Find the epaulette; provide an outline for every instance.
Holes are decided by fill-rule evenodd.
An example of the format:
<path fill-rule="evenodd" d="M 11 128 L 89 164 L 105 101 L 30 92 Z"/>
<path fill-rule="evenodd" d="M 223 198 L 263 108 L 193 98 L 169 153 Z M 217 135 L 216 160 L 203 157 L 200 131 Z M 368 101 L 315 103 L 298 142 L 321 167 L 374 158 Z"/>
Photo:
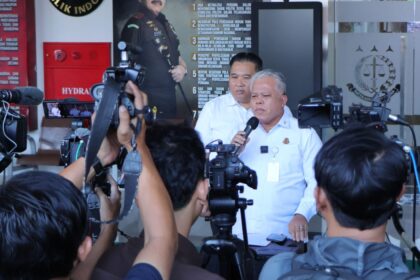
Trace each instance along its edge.
<path fill-rule="evenodd" d="M 142 12 L 137 12 L 139 13 L 134 14 L 132 18 L 139 20 L 144 18 L 145 16 L 146 15 Z"/>

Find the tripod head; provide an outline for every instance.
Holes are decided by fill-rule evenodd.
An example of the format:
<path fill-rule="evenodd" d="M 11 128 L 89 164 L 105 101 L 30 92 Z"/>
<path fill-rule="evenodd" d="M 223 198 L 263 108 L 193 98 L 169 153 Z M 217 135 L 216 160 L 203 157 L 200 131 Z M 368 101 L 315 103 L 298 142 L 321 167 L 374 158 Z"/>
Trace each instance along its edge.
<path fill-rule="evenodd" d="M 212 215 L 208 218 L 213 224 L 218 229 L 215 237 L 219 239 L 224 239 L 228 240 L 233 238 L 232 233 L 232 228 L 236 221 L 236 215 L 238 210 L 240 209 L 244 211 L 248 205 L 252 205 L 254 201 L 243 198 L 239 198 L 238 192 L 233 189 L 229 195 L 221 195 L 214 191 L 210 189 L 209 196 L 209 207 Z M 237 189 L 243 186 L 235 186 Z M 244 232 L 244 236 L 246 236 L 246 232 Z"/>

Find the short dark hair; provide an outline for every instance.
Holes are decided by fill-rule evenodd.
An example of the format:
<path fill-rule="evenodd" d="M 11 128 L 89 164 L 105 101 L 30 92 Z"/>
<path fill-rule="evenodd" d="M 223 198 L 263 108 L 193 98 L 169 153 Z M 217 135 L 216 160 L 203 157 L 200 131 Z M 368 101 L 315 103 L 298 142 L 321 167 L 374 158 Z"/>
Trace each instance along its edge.
<path fill-rule="evenodd" d="M 254 64 L 257 72 L 263 69 L 263 62 L 261 58 L 256 54 L 251 52 L 239 52 L 232 57 L 229 64 L 231 68 L 234 63 L 237 62 L 250 62 Z"/>
<path fill-rule="evenodd" d="M 196 188 L 198 181 L 204 178 L 205 152 L 204 147 L 197 133 L 193 128 L 184 125 L 156 124 L 147 129 L 146 134 L 146 143 L 149 148 L 155 164 L 160 175 L 169 193 L 175 211 L 180 209 L 188 204 Z"/>
<path fill-rule="evenodd" d="M 47 279 L 68 276 L 72 270 L 74 262 L 77 258 L 78 248 L 87 234 L 87 208 L 85 200 L 82 194 L 70 181 L 54 173 L 42 171 L 31 171 L 14 176 L 4 185 L 0 187 L 0 279 Z"/>
<path fill-rule="evenodd" d="M 408 175 L 408 165 L 404 152 L 400 146 L 389 139 L 382 133 L 372 128 L 358 126 L 346 129 L 326 142 L 318 153 L 315 162 L 315 176 L 319 187 L 324 190 L 331 205 L 336 219 L 341 226 L 363 230 L 377 227 L 385 223 L 395 209 L 397 197 L 401 192 Z"/>

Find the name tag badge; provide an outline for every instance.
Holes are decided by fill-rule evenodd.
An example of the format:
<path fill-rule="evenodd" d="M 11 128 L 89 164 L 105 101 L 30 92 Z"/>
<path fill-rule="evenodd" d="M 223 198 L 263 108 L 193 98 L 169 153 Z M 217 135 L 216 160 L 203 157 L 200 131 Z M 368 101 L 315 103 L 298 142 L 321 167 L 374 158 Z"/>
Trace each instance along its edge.
<path fill-rule="evenodd" d="M 273 183 L 279 182 L 280 169 L 280 165 L 279 162 L 274 162 L 270 161 L 268 164 L 267 177 L 267 181 L 270 182 L 275 182 Z"/>

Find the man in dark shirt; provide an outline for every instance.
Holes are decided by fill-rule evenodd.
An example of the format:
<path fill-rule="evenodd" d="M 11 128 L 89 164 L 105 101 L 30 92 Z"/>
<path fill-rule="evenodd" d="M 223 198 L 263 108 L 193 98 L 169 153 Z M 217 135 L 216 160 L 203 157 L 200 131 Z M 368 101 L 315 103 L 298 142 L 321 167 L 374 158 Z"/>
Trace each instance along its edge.
<path fill-rule="evenodd" d="M 178 249 L 171 275 L 171 279 L 222 279 L 217 275 L 200 268 L 202 259 L 195 247 L 188 239 L 191 227 L 199 216 L 209 215 L 207 198 L 208 190 L 208 182 L 204 178 L 205 151 L 202 142 L 193 128 L 173 125 L 154 125 L 146 130 L 146 142 L 154 162 L 172 201 L 178 234 Z M 93 275 L 92 279 L 121 279 L 131 266 L 136 255 L 143 246 L 144 234 L 137 238 L 131 238 L 127 243 L 115 246 L 106 252 L 99 261 Z"/>
<path fill-rule="evenodd" d="M 140 4 L 139 11 L 128 20 L 123 29 L 121 36 L 121 40 L 141 48 L 141 53 L 135 54 L 135 61 L 147 70 L 141 89 L 148 95 L 148 102 L 151 107 L 157 106 L 157 118 L 172 118 L 176 117 L 176 106 L 175 85 L 182 81 L 187 72 L 186 63 L 182 58 L 178 49 L 179 45 L 179 41 L 173 26 L 169 23 L 164 14 L 160 13 L 166 4 L 166 0 L 139 0 Z"/>

